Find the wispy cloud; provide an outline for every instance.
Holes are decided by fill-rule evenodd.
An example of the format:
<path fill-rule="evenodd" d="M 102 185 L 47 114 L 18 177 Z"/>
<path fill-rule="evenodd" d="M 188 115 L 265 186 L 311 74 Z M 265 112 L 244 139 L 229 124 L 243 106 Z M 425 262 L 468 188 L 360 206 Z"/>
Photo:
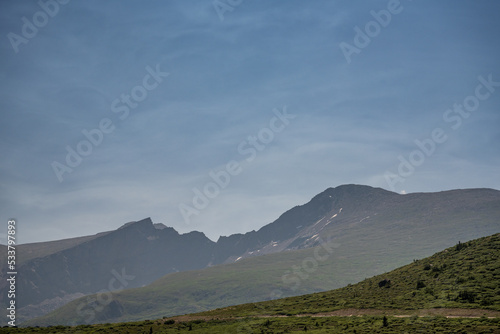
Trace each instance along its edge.
<path fill-rule="evenodd" d="M 286 209 L 305 202 L 325 188 L 345 183 L 360 183 L 387 188 L 383 173 L 414 148 L 414 140 L 426 138 L 432 129 L 443 125 L 442 112 L 472 92 L 479 76 L 491 73 L 500 82 L 500 47 L 497 42 L 499 4 L 493 1 L 425 2 L 404 2 L 405 10 L 392 18 L 391 23 L 348 65 L 338 45 L 353 38 L 353 28 L 373 19 L 369 12 L 387 7 L 387 1 L 363 3 L 286 1 L 278 3 L 245 1 L 221 21 L 210 1 L 169 2 L 101 1 L 69 2 L 16 53 L 6 35 L 10 32 L 21 33 L 24 17 L 30 20 L 40 8 L 36 2 L 1 2 L 0 7 L 1 55 L 0 74 L 0 148 L 3 159 L 0 165 L 0 221 L 16 216 L 21 228 L 18 236 L 23 242 L 47 240 L 92 233 L 116 228 L 125 222 L 150 217 L 184 232 L 197 228 L 216 240 L 217 235 L 256 229 L 278 217 Z M 498 110 L 500 94 L 495 93 L 455 132 L 448 133 L 449 139 L 403 184 L 406 193 L 470 187 L 500 188 L 498 171 L 500 139 Z M 192 188 L 205 185 L 211 170 L 222 168 L 230 160 L 243 160 L 237 149 L 238 144 L 267 125 L 274 109 L 285 105 L 297 117 L 220 194 L 188 227 L 183 221 L 177 205 L 192 198 Z M 111 108 L 112 102 L 142 82 L 146 67 L 158 64 L 169 75 L 125 120 L 113 122 L 116 128 L 61 184 L 51 168 L 51 162 L 64 160 L 66 145 L 75 146 L 82 138 L 82 130 L 95 128 L 103 118 L 117 119 Z"/>

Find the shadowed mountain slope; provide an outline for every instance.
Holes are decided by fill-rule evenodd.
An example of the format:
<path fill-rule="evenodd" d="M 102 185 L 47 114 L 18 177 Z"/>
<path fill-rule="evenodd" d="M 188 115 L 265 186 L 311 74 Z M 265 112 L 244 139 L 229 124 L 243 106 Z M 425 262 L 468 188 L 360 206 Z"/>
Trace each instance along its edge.
<path fill-rule="evenodd" d="M 500 191 L 488 189 L 455 190 L 436 193 L 421 193 L 401 195 L 365 186 L 347 185 L 328 189 L 315 197 L 308 203 L 289 210 L 272 223 L 249 233 L 220 238 L 216 244 L 211 243 L 210 263 L 226 263 L 200 270 L 170 274 L 143 288 L 111 293 L 111 302 L 97 305 L 88 302 L 88 298 L 78 299 L 38 321 L 43 324 L 58 324 L 138 320 L 200 311 L 224 306 L 334 289 L 395 268 L 418 258 L 428 256 L 461 240 L 469 240 L 498 232 L 500 213 Z"/>

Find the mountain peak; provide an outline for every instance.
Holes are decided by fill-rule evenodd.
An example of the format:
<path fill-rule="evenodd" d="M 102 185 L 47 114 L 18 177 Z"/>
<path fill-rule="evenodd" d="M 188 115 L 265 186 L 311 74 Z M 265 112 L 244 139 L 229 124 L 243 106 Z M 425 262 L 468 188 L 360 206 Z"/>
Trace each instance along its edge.
<path fill-rule="evenodd" d="M 167 227 L 167 226 L 161 223 L 154 223 L 153 225 L 156 229 L 161 230 L 169 227 Z"/>
<path fill-rule="evenodd" d="M 118 228 L 118 230 L 131 227 L 132 226 L 153 226 L 153 223 L 150 217 L 147 217 L 147 218 L 137 221 L 135 221 L 129 222 L 125 224 Z M 161 224 L 161 225 L 165 226 L 162 224 Z"/>
<path fill-rule="evenodd" d="M 326 189 L 323 193 L 327 192 L 328 193 L 344 194 L 357 195 L 365 193 L 375 193 L 396 194 L 396 193 L 388 191 L 382 188 L 369 186 L 365 185 L 355 184 L 343 184 L 345 185 L 340 185 L 336 187 Z"/>

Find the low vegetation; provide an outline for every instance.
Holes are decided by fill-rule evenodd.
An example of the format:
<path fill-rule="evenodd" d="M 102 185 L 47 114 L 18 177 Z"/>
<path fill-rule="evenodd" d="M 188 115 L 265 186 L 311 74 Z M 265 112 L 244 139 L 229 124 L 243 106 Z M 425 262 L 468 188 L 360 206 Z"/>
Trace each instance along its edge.
<path fill-rule="evenodd" d="M 341 289 L 260 303 L 254 303 L 200 313 L 200 315 L 225 317 L 230 316 L 246 317 L 259 314 L 276 315 L 317 314 L 343 309 L 363 309 L 410 310 L 444 308 L 486 309 L 500 311 L 500 241 L 500 233 L 491 236 L 456 245 L 423 260 L 415 260 L 410 264 L 384 274 L 372 277 L 354 285 L 349 285 Z"/>
<path fill-rule="evenodd" d="M 179 333 L 187 332 L 198 333 L 291 333 L 300 332 L 321 333 L 439 333 L 443 332 L 464 333 L 500 333 L 500 327 L 500 254 L 500 233 L 491 236 L 459 244 L 423 260 L 415 260 L 410 264 L 385 274 L 372 277 L 354 285 L 331 291 L 258 303 L 252 303 L 183 316 L 136 322 L 68 327 L 63 326 L 18 328 L 1 328 L 0 332 L 21 333 Z"/>
<path fill-rule="evenodd" d="M 74 327 L 57 326 L 41 328 L 34 328 L 0 329 L 0 333 L 6 332 L 11 333 L 127 333 L 133 334 L 152 333 L 158 334 L 163 333 L 249 333 L 301 333 L 305 332 L 312 333 L 444 333 L 498 333 L 500 322 L 500 318 L 490 319 L 485 317 L 468 319 L 468 318 L 424 317 L 409 317 L 405 318 L 378 316 L 364 316 L 362 317 L 323 317 L 319 318 L 311 317 L 251 318 L 202 321 L 198 320 L 183 322 L 144 321 L 129 323 L 93 325 L 82 325 Z"/>

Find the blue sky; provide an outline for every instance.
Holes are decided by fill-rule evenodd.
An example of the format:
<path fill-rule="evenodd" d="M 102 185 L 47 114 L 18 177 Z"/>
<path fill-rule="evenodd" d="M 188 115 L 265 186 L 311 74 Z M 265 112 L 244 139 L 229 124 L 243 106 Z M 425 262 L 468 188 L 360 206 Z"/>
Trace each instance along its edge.
<path fill-rule="evenodd" d="M 0 117 L 0 219 L 5 222 L 12 217 L 18 220 L 18 241 L 23 243 L 59 239 L 114 229 L 127 222 L 149 217 L 183 233 L 198 229 L 215 241 L 219 236 L 245 232 L 270 223 L 291 207 L 304 203 L 324 189 L 350 183 L 364 184 L 401 193 L 438 191 L 460 188 L 500 188 L 500 43 L 500 4 L 496 1 L 305 1 L 211 0 L 196 1 L 42 1 L 43 7 L 36 1 L 1 1 L 0 6 Z M 66 160 L 68 147 L 79 155 L 70 166 Z M 346 57 L 341 45 L 357 49 Z M 217 184 L 209 174 L 222 175 Z M 454 105 L 466 105 L 468 109 L 454 109 Z M 89 140 L 81 131 L 92 133 Z"/>

